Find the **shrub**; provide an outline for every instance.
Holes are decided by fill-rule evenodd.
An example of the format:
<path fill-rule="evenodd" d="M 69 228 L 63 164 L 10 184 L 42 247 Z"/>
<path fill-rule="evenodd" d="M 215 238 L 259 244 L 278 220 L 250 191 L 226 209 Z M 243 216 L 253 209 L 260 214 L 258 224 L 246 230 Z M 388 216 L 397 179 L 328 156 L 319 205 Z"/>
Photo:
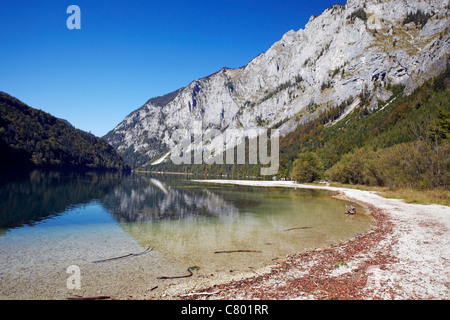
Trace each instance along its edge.
<path fill-rule="evenodd" d="M 324 171 L 322 163 L 315 153 L 309 152 L 299 154 L 298 158 L 294 161 L 293 166 L 291 173 L 291 178 L 299 182 L 313 182 L 316 180 L 323 178 L 323 171 Z"/>
<path fill-rule="evenodd" d="M 364 9 L 360 8 L 361 9 L 355 10 L 350 16 L 346 17 L 352 21 L 352 22 L 356 20 L 356 18 L 358 18 L 364 21 L 367 21 L 368 17 L 367 18 L 367 14 Z"/>
<path fill-rule="evenodd" d="M 403 143 L 395 145 L 391 147 L 373 151 L 362 148 L 356 150 L 343 156 L 341 160 L 326 172 L 326 178 L 330 180 L 342 183 L 386 186 L 392 189 L 406 188 L 421 189 L 429 189 L 439 187 L 448 187 L 448 182 L 450 178 L 450 146 L 449 142 L 434 146 L 424 141 L 414 141 L 416 142 Z"/>
<path fill-rule="evenodd" d="M 326 172 L 326 178 L 330 180 L 342 183 L 349 184 L 381 185 L 385 184 L 382 179 L 378 174 L 378 172 L 375 167 L 375 160 L 377 156 L 376 152 L 363 148 L 354 150 L 353 152 L 344 155 L 340 161 Z"/>
<path fill-rule="evenodd" d="M 420 10 L 419 9 L 416 13 L 412 13 L 412 12 L 407 15 L 403 22 L 403 25 L 407 24 L 411 22 L 414 22 L 416 26 L 420 25 L 423 27 L 432 16 L 432 14 L 425 13 Z"/>
<path fill-rule="evenodd" d="M 430 189 L 442 186 L 448 186 L 449 172 L 449 163 L 450 149 L 448 143 L 434 147 L 423 141 L 417 141 L 415 142 L 399 144 L 381 151 L 378 166 L 379 173 L 383 176 L 386 186 L 392 189 L 404 188 L 423 189 Z"/>

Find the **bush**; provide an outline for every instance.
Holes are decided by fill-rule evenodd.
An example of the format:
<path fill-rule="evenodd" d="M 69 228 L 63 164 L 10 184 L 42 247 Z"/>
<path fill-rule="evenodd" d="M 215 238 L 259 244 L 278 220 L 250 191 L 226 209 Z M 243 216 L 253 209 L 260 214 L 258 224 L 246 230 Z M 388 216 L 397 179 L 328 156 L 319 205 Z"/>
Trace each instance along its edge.
<path fill-rule="evenodd" d="M 392 189 L 404 188 L 423 189 L 430 189 L 442 186 L 448 187 L 449 175 L 449 165 L 450 147 L 449 143 L 432 147 L 431 145 L 423 141 L 415 141 L 417 142 L 399 144 L 387 149 L 383 149 L 380 153 L 380 157 L 378 165 L 379 174 L 382 175 L 386 186 Z"/>
<path fill-rule="evenodd" d="M 343 156 L 341 160 L 326 172 L 326 178 L 333 181 L 348 184 L 357 184 L 385 186 L 394 189 L 405 188 L 422 189 L 430 189 L 440 187 L 448 187 L 448 181 L 450 181 L 450 143 L 446 142 L 440 145 L 432 145 L 424 141 L 416 141 L 414 142 L 397 144 L 391 147 L 373 151 L 362 148 L 354 151 Z"/>
<path fill-rule="evenodd" d="M 383 179 L 378 174 L 374 162 L 377 156 L 376 152 L 362 148 L 361 149 L 357 149 L 350 153 L 344 155 L 340 161 L 326 172 L 326 178 L 330 180 L 346 184 L 384 185 Z"/>
<path fill-rule="evenodd" d="M 432 14 L 428 14 L 423 12 L 420 10 L 419 10 L 415 13 L 409 13 L 403 22 L 403 25 L 407 24 L 411 22 L 414 22 L 416 26 L 420 25 L 423 27 L 432 16 Z"/>
<path fill-rule="evenodd" d="M 364 9 L 360 8 L 352 13 L 351 15 L 346 18 L 349 19 L 352 21 L 355 21 L 357 17 L 358 18 L 364 21 L 367 21 L 368 18 L 366 13 Z"/>
<path fill-rule="evenodd" d="M 323 173 L 324 169 L 322 163 L 315 153 L 309 152 L 299 154 L 298 158 L 294 161 L 293 166 L 291 173 L 291 178 L 297 182 L 306 183 L 314 182 L 316 180 L 323 178 Z"/>

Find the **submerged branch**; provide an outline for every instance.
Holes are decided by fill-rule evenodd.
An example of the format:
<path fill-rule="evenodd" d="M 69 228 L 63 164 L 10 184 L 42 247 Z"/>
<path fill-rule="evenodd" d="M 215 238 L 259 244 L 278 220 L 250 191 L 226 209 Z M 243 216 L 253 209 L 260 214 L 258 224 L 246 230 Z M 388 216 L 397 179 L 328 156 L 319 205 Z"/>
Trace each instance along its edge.
<path fill-rule="evenodd" d="M 132 256 L 138 256 L 148 252 L 152 251 L 153 249 L 150 245 L 147 249 L 140 253 L 134 254 L 132 253 L 125 255 L 117 257 L 111 258 L 95 261 L 91 262 L 94 263 L 98 263 L 110 261 L 115 260 Z"/>
<path fill-rule="evenodd" d="M 193 274 L 189 267 L 187 270 L 189 273 L 188 275 L 180 276 L 162 276 L 156 278 L 158 279 L 163 279 L 161 280 L 170 279 L 175 279 L 191 277 Z"/>
<path fill-rule="evenodd" d="M 228 251 L 216 251 L 213 253 L 231 253 L 248 252 L 259 253 L 262 251 L 254 250 L 232 250 Z"/>
<path fill-rule="evenodd" d="M 293 227 L 295 228 L 290 228 L 283 231 L 288 231 L 302 229 L 309 229 L 312 227 Z"/>

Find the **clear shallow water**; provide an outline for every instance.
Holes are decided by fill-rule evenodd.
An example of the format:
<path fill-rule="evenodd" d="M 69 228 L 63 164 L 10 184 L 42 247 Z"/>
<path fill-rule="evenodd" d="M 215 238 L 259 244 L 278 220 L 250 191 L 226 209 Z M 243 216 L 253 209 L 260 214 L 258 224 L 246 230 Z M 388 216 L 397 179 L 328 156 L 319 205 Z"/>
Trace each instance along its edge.
<path fill-rule="evenodd" d="M 195 203 L 197 208 L 206 214 L 191 214 L 182 219 L 165 219 L 121 222 L 120 226 L 144 247 L 151 245 L 157 248 L 173 261 L 191 266 L 198 266 L 206 272 L 226 271 L 236 269 L 261 267 L 274 259 L 283 257 L 287 255 L 336 243 L 364 232 L 370 227 L 371 221 L 367 215 L 348 216 L 344 214 L 346 202 L 329 197 L 329 193 L 307 190 L 296 190 L 284 188 L 263 188 L 236 186 L 208 186 L 200 185 L 192 191 L 193 186 L 170 191 L 175 193 L 180 192 L 188 203 Z M 237 250 L 248 250 L 261 252 L 239 253 L 216 253 L 216 251 L 234 251 Z M 183 193 L 187 190 L 193 193 Z"/>
<path fill-rule="evenodd" d="M 287 255 L 336 243 L 363 233 L 371 227 L 371 218 L 361 212 L 354 216 L 344 215 L 346 201 L 331 198 L 329 193 L 316 190 L 296 190 L 285 188 L 267 188 L 221 185 L 206 185 L 183 180 L 178 176 L 127 175 L 68 174 L 36 172 L 21 179 L 2 179 L 0 186 L 0 277 L 2 283 L 0 297 L 16 296 L 11 291 L 24 289 L 30 285 L 30 279 L 40 286 L 53 287 L 52 291 L 64 294 L 67 275 L 64 270 L 70 265 L 78 265 L 91 272 L 93 278 L 109 273 L 114 275 L 114 281 L 109 281 L 110 291 L 114 283 L 125 285 L 129 278 L 120 278 L 126 262 L 128 277 L 135 267 L 153 277 L 186 271 L 187 267 L 197 267 L 198 273 L 207 274 L 234 271 L 247 271 L 273 263 L 274 259 Z M 151 254 L 100 265 L 91 262 L 142 251 L 150 246 L 154 249 Z M 241 253 L 215 253 L 215 251 L 250 250 L 259 252 Z M 92 287 L 99 284 L 92 280 Z"/>

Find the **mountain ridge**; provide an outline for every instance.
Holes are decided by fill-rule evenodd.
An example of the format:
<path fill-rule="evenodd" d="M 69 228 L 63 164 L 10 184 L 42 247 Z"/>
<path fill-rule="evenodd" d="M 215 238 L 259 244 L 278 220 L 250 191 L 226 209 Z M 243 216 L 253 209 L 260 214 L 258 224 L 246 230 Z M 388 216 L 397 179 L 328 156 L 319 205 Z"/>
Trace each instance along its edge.
<path fill-rule="evenodd" d="M 91 134 L 75 128 L 66 120 L 57 118 L 46 112 L 30 107 L 18 99 L 6 93 L 0 91 L 0 148 L 1 152 L 0 165 L 6 166 L 33 167 L 59 169 L 81 169 L 130 170 L 113 147 L 109 145 L 106 141 Z"/>
<path fill-rule="evenodd" d="M 399 83 L 405 86 L 405 93 L 409 94 L 428 79 L 445 70 L 449 44 L 448 15 L 449 8 L 448 1 L 411 1 L 397 0 L 385 2 L 371 1 L 348 1 L 346 5 L 335 4 L 317 16 L 312 16 L 304 29 L 289 31 L 266 51 L 257 56 L 246 65 L 238 69 L 223 68 L 209 76 L 194 80 L 185 87 L 171 93 L 169 101 L 162 106 L 150 99 L 140 108 L 134 111 L 104 137 L 113 145 L 128 163 L 136 168 L 160 158 L 175 146 L 170 137 L 176 129 L 191 129 L 193 121 L 201 121 L 204 129 L 217 129 L 221 131 L 230 128 L 237 130 L 262 127 L 267 128 L 277 127 L 282 135 L 286 135 L 297 127 L 317 118 L 318 114 L 364 92 L 369 92 L 372 108 L 376 110 L 379 101 L 387 101 L 394 94 L 388 88 Z M 406 22 L 408 14 L 422 12 L 429 16 L 424 23 Z"/>

